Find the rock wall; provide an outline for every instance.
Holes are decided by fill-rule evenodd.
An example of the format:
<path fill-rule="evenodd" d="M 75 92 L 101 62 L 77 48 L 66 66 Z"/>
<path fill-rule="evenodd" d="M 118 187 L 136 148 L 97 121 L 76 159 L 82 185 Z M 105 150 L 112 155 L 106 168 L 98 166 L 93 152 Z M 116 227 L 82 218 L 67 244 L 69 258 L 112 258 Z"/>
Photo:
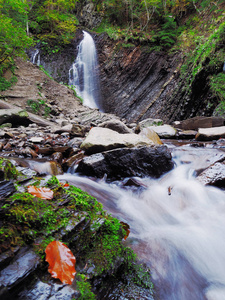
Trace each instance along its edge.
<path fill-rule="evenodd" d="M 105 34 L 98 34 L 91 33 L 96 43 L 99 60 L 100 71 L 101 91 L 102 97 L 100 106 L 105 112 L 115 114 L 121 118 L 125 119 L 129 122 L 138 122 L 149 117 L 162 119 L 165 123 L 171 123 L 176 120 L 182 120 L 197 116 L 211 116 L 218 103 L 216 99 L 212 97 L 208 84 L 208 78 L 211 74 L 207 71 L 207 67 L 202 69 L 190 86 L 186 83 L 184 75 L 182 78 L 180 70 L 184 61 L 182 53 L 178 52 L 170 54 L 163 52 L 150 51 L 148 46 L 140 46 L 125 48 L 119 43 L 112 40 Z M 44 67 L 58 82 L 62 82 L 68 84 L 69 70 L 77 55 L 77 48 L 83 36 L 81 28 L 79 29 L 75 38 L 71 44 L 66 46 L 61 52 L 45 55 L 41 50 L 41 63 Z"/>
<path fill-rule="evenodd" d="M 163 119 L 167 123 L 177 120 L 181 120 L 199 115 L 211 116 L 217 104 L 216 99 L 212 99 L 207 80 L 209 74 L 203 70 L 197 76 L 191 86 L 185 89 L 185 78 L 181 78 L 180 69 L 183 63 L 182 54 L 178 52 L 171 54 L 163 52 L 149 51 L 148 47 L 141 46 L 130 48 L 123 48 L 120 44 L 110 40 L 106 35 L 95 36 L 95 38 L 98 50 L 101 73 L 101 82 L 102 98 L 104 99 L 103 106 L 105 112 L 112 112 L 130 122 L 136 122 L 150 117 Z"/>

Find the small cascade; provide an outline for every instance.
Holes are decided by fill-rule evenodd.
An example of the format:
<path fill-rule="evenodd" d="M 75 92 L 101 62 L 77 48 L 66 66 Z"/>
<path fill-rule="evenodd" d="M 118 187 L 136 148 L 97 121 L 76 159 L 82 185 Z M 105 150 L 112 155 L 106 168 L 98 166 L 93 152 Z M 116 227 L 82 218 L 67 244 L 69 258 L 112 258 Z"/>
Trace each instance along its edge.
<path fill-rule="evenodd" d="M 38 49 L 36 49 L 34 53 L 33 53 L 31 57 L 31 61 L 33 64 L 37 64 L 39 67 L 40 63 L 40 54 Z"/>
<path fill-rule="evenodd" d="M 90 34 L 84 31 L 83 32 L 84 36 L 78 47 L 78 54 L 76 59 L 69 71 L 69 85 L 74 86 L 78 96 L 80 96 L 83 100 L 83 104 L 91 108 L 99 108 L 100 100 L 100 88 L 98 70 L 98 66 L 97 53 L 94 41 Z"/>
<path fill-rule="evenodd" d="M 186 146 L 173 150 L 173 156 L 176 163 L 176 168 L 158 179 L 147 178 L 137 178 L 146 187 L 138 192 L 127 187 L 121 187 L 115 182 L 108 184 L 104 180 L 94 181 L 85 177 L 80 177 L 75 174 L 61 174 L 58 178 L 83 189 L 103 203 L 104 208 L 114 216 L 129 224 L 131 232 L 126 242 L 137 254 L 141 261 L 151 268 L 152 278 L 156 289 L 157 299 L 164 300 L 225 300 L 225 270 L 224 266 L 225 256 L 225 242 L 224 238 L 225 218 L 225 195 L 224 191 L 211 186 L 204 186 L 194 178 L 195 170 L 203 168 L 208 161 L 218 153 L 215 149 L 194 149 Z"/>

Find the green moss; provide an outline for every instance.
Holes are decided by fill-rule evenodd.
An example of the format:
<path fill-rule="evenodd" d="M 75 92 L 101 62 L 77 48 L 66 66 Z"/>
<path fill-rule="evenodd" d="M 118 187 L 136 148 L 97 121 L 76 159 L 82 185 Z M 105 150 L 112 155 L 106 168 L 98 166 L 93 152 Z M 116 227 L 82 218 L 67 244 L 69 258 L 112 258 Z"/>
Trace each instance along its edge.
<path fill-rule="evenodd" d="M 7 159 L 3 158 L 0 158 L 0 169 L 3 173 L 4 171 L 4 180 L 16 180 L 17 178 L 20 174 L 17 170 L 15 166 Z"/>
<path fill-rule="evenodd" d="M 87 280 L 86 276 L 82 274 L 79 274 L 76 276 L 77 280 L 77 289 L 80 293 L 81 294 L 78 298 L 78 300 L 95 300 L 96 298 L 95 294 L 91 292 L 91 285 Z"/>
<path fill-rule="evenodd" d="M 94 277 L 104 275 L 110 276 L 115 280 L 119 280 L 132 272 L 131 278 L 136 285 L 146 286 L 145 276 L 142 268 L 137 266 L 135 262 L 136 257 L 132 250 L 124 246 L 122 242 L 125 233 L 119 221 L 106 213 L 96 199 L 74 186 L 68 186 L 59 182 L 57 178 L 53 176 L 47 181 L 46 186 L 50 187 L 54 192 L 54 197 L 50 200 L 46 200 L 38 198 L 26 192 L 22 193 L 16 193 L 7 199 L 1 209 L 4 214 L 2 221 L 3 226 L 0 231 L 0 252 L 11 246 L 33 244 L 35 251 L 44 259 L 46 246 L 53 240 L 61 240 L 68 245 L 76 257 L 78 265 L 95 266 L 92 274 L 86 272 L 88 268 L 84 268 L 80 271 L 77 286 L 81 294 L 79 299 L 95 299 L 94 295 L 91 291 L 91 282 Z M 122 268 L 122 275 L 117 271 Z"/>

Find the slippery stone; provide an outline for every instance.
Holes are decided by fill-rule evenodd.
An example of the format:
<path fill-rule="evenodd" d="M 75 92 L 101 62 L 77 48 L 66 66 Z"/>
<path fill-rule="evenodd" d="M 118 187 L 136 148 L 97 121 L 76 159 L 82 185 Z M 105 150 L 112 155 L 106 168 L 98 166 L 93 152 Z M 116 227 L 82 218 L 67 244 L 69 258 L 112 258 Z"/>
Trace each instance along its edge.
<path fill-rule="evenodd" d="M 96 153 L 113 149 L 126 147 L 130 147 L 144 146 L 148 145 L 149 146 L 153 146 L 154 142 L 146 137 L 135 134 L 129 133 L 131 134 L 120 134 L 117 132 L 107 128 L 95 127 L 93 127 L 90 131 L 86 138 L 81 145 L 80 148 L 86 152 L 84 153 L 91 154 Z"/>
<path fill-rule="evenodd" d="M 188 119 L 187 119 L 183 121 L 178 121 L 174 122 L 174 127 L 179 128 L 185 130 L 197 130 L 200 128 L 207 128 L 224 126 L 225 119 L 221 117 L 198 117 L 200 116 Z"/>
<path fill-rule="evenodd" d="M 0 200 L 1 200 L 7 197 L 16 191 L 16 189 L 14 185 L 11 181 L 1 181 L 0 184 Z"/>
<path fill-rule="evenodd" d="M 89 176 L 93 176 L 101 178 L 106 174 L 108 178 L 114 180 L 123 178 L 128 177 L 138 176 L 142 177 L 145 176 L 158 177 L 172 169 L 174 165 L 172 161 L 171 153 L 168 150 L 166 146 L 152 147 L 145 146 L 147 147 L 135 148 L 121 148 L 108 151 L 100 153 L 94 154 L 88 157 L 84 157 L 82 161 L 80 162 L 76 171 L 85 175 Z"/>
<path fill-rule="evenodd" d="M 197 178 L 198 181 L 205 185 L 212 185 L 220 187 L 225 187 L 225 161 L 221 162 L 217 162 L 209 167 L 200 174 Z"/>
<path fill-rule="evenodd" d="M 222 127 L 205 128 L 199 128 L 198 133 L 196 135 L 195 139 L 198 140 L 208 141 L 216 139 L 223 138 L 225 137 L 225 126 L 220 126 Z"/>
<path fill-rule="evenodd" d="M 34 272 L 39 264 L 39 256 L 32 251 L 30 250 L 29 250 L 24 253 L 22 252 L 21 251 L 15 259 L 13 263 L 12 263 L 0 272 L 0 297 L 4 297 L 3 299 L 7 299 L 6 297 L 11 295 L 10 294 L 11 290 L 17 286 L 22 282 L 33 272 Z"/>
<path fill-rule="evenodd" d="M 172 127 L 173 126 L 167 125 L 163 125 L 159 126 L 151 126 L 150 128 L 154 130 L 158 135 L 161 138 L 175 138 L 176 136 L 177 130 Z"/>
<path fill-rule="evenodd" d="M 140 135 L 146 136 L 148 138 L 153 141 L 155 145 L 162 145 L 163 143 L 160 139 L 158 135 L 153 129 L 149 128 L 143 128 L 143 129 L 140 133 Z"/>

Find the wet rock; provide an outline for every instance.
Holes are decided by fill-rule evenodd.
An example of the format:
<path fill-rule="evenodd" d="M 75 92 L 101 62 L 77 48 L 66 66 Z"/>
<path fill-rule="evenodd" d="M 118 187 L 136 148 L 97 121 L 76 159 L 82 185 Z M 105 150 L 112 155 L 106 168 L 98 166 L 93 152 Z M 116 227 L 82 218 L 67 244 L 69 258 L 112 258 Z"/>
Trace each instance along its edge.
<path fill-rule="evenodd" d="M 25 157 L 36 158 L 38 157 L 38 155 L 34 150 L 29 147 L 24 148 L 16 149 L 15 152 L 16 154 L 21 155 Z"/>
<path fill-rule="evenodd" d="M 51 159 L 61 164 L 63 159 L 63 156 L 61 152 L 55 152 L 51 155 Z"/>
<path fill-rule="evenodd" d="M 107 128 L 122 134 L 128 133 L 132 133 L 132 132 L 124 123 L 117 119 L 111 119 L 113 120 L 109 120 L 105 122 L 99 124 L 98 126 L 100 127 Z"/>
<path fill-rule="evenodd" d="M 123 147 L 133 147 L 149 145 L 154 145 L 154 142 L 152 141 L 146 137 L 135 134 L 120 134 L 115 131 L 111 130 L 112 129 L 97 127 L 93 127 L 90 131 L 88 135 L 81 145 L 80 148 L 86 152 L 84 153 L 90 154 Z"/>
<path fill-rule="evenodd" d="M 66 170 L 71 167 L 78 163 L 84 156 L 84 152 L 82 152 L 84 151 L 80 152 L 74 155 L 67 159 L 63 162 L 63 169 Z"/>
<path fill-rule="evenodd" d="M 197 139 L 195 140 L 199 140 L 208 141 L 213 140 L 225 137 L 225 126 L 220 126 L 222 127 L 205 128 L 199 128 L 198 132 L 195 138 Z"/>
<path fill-rule="evenodd" d="M 212 185 L 225 188 L 225 161 L 221 162 L 217 162 L 209 167 L 200 174 L 197 178 L 198 181 L 205 185 Z"/>
<path fill-rule="evenodd" d="M 7 197 L 16 191 L 16 189 L 14 185 L 11 181 L 0 181 L 0 200 L 1 200 Z"/>
<path fill-rule="evenodd" d="M 75 147 L 79 148 L 83 141 L 83 138 L 75 137 L 76 138 L 72 138 L 68 143 L 68 146 Z"/>
<path fill-rule="evenodd" d="M 17 252 L 18 254 L 18 252 L 20 248 L 18 246 L 16 247 L 9 249 L 11 250 L 6 251 L 0 255 L 0 268 L 1 270 L 7 266 L 14 257 Z"/>
<path fill-rule="evenodd" d="M 43 137 L 38 137 L 37 136 L 29 138 L 29 141 L 33 143 L 41 143 L 45 140 L 44 139 Z"/>
<path fill-rule="evenodd" d="M 158 177 L 165 173 L 169 171 L 173 168 L 173 164 L 171 154 L 165 146 L 161 146 L 159 147 L 152 147 L 130 148 L 121 148 L 99 153 L 86 157 L 80 162 L 76 171 L 81 173 L 85 175 L 101 178 L 106 174 L 109 179 L 115 180 L 127 177 L 139 176 L 141 177 L 145 176 Z"/>
<path fill-rule="evenodd" d="M 156 132 L 160 138 L 175 138 L 176 136 L 177 130 L 172 127 L 173 126 L 167 125 L 162 125 L 160 126 L 151 126 L 150 128 Z"/>
<path fill-rule="evenodd" d="M 162 145 L 163 143 L 160 139 L 158 135 L 153 129 L 149 128 L 144 128 L 140 133 L 140 135 L 146 136 L 148 138 L 153 141 L 155 145 Z"/>
<path fill-rule="evenodd" d="M 174 123 L 174 127 L 179 128 L 185 130 L 197 130 L 200 128 L 207 128 L 224 126 L 225 119 L 221 117 L 196 117 L 188 119 L 181 121 Z"/>
<path fill-rule="evenodd" d="M 140 122 L 139 122 L 136 128 L 136 131 L 140 131 L 145 128 L 152 126 L 158 126 L 163 124 L 163 121 L 160 119 L 149 118 L 144 120 Z"/>
<path fill-rule="evenodd" d="M 17 165 L 26 168 L 30 168 L 30 169 L 35 171 L 39 174 L 56 175 L 63 174 L 63 172 L 62 168 L 57 162 L 51 161 L 33 160 L 29 159 L 23 160 L 19 158 L 14 158 L 15 162 L 16 160 Z"/>
<path fill-rule="evenodd" d="M 13 295 L 12 290 L 15 288 L 36 270 L 39 264 L 39 256 L 36 254 L 31 250 L 28 250 L 24 251 L 20 251 L 12 263 L 5 268 L 0 272 L 0 295 L 1 299 L 12 299 Z"/>
<path fill-rule="evenodd" d="M 72 128 L 70 134 L 72 135 L 70 136 L 80 137 L 84 137 L 86 133 L 90 130 L 90 127 L 85 126 L 78 124 L 72 124 Z"/>
<path fill-rule="evenodd" d="M 84 137 L 86 133 L 89 129 L 90 128 L 83 125 L 77 124 L 69 124 L 60 128 L 57 128 L 54 132 L 59 134 L 66 133 L 66 132 L 73 136 L 82 137 Z"/>
<path fill-rule="evenodd" d="M 66 285 L 53 283 L 51 282 L 45 283 L 41 281 L 37 281 L 29 290 L 24 289 L 22 292 L 20 292 L 17 298 L 19 300 L 35 300 L 39 299 L 44 300 L 50 300 L 48 299 L 55 300 L 68 300 L 77 299 L 79 295 L 79 292 L 75 290 L 70 286 Z"/>

